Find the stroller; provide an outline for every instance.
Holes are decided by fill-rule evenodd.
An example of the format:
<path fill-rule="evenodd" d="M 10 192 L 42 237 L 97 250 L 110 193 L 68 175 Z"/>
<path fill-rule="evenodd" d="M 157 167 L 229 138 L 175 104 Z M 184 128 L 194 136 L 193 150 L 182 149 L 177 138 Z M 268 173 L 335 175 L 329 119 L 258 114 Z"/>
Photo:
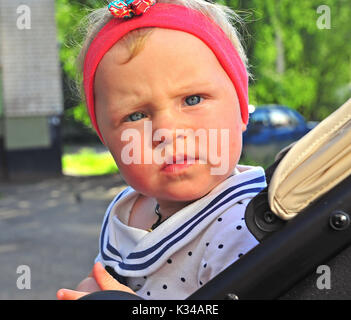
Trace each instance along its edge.
<path fill-rule="evenodd" d="M 250 251 L 190 296 L 186 300 L 307 299 L 351 299 L 351 272 L 349 268 L 351 264 L 351 99 L 296 143 L 284 149 L 277 155 L 275 163 L 266 170 L 268 187 L 263 190 L 249 203 L 245 215 L 245 220 L 249 229 L 260 243 Z M 118 291 L 103 291 L 84 296 L 84 300 L 96 299 L 101 300 L 128 300 L 143 299 L 127 293 Z"/>

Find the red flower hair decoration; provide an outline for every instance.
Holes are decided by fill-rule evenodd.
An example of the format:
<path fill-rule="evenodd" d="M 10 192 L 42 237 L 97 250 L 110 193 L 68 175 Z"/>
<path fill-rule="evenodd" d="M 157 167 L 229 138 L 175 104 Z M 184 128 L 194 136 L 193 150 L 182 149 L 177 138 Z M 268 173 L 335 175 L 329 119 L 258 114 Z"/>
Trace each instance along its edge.
<path fill-rule="evenodd" d="M 144 13 L 152 6 L 156 3 L 156 0 L 116 0 L 118 1 L 113 1 L 109 3 L 108 8 L 112 15 L 116 17 L 117 18 L 127 19 L 131 18 L 136 15 L 140 15 Z"/>

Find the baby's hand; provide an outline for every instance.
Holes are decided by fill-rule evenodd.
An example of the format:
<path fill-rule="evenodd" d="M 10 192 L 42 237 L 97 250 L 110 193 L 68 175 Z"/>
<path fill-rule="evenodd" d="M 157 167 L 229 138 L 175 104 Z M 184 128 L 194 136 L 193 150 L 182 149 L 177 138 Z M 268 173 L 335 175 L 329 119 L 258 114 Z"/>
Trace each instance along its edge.
<path fill-rule="evenodd" d="M 58 300 L 75 300 L 80 298 L 90 293 L 103 290 L 116 290 L 123 291 L 135 294 L 130 288 L 126 286 L 121 284 L 110 275 L 99 262 L 94 265 L 93 270 L 93 274 L 94 278 L 89 277 L 84 280 L 78 285 L 77 290 L 62 289 L 58 290 L 57 295 Z M 78 291 L 82 289 L 84 291 Z"/>

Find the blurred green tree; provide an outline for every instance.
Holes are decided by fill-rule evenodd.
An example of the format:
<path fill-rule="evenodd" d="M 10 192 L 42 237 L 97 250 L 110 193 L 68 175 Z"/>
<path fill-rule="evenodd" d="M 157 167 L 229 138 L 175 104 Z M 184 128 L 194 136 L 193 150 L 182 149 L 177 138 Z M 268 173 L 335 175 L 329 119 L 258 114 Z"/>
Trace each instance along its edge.
<path fill-rule="evenodd" d="M 84 35 L 84 30 L 81 29 L 81 21 L 94 9 L 103 7 L 108 2 L 102 0 L 98 1 L 94 0 L 56 0 L 56 18 L 58 29 L 58 38 L 60 45 L 60 59 L 63 71 L 65 91 L 65 118 L 72 119 L 81 123 L 86 126 L 91 128 L 91 124 L 84 103 L 81 102 L 79 88 L 80 76 L 77 71 L 76 60 L 80 50 Z"/>
<path fill-rule="evenodd" d="M 351 46 L 347 45 L 351 42 L 351 4 L 349 0 L 325 0 L 322 7 L 319 0 L 294 1 L 290 0 L 244 0 L 217 1 L 237 10 L 245 13 L 249 38 L 247 38 L 247 50 L 254 79 L 250 84 L 250 103 L 255 104 L 262 104 L 277 103 L 287 105 L 299 111 L 308 119 L 321 120 L 327 116 L 351 96 Z M 327 26 L 328 18 L 330 18 L 330 29 L 323 27 Z"/>

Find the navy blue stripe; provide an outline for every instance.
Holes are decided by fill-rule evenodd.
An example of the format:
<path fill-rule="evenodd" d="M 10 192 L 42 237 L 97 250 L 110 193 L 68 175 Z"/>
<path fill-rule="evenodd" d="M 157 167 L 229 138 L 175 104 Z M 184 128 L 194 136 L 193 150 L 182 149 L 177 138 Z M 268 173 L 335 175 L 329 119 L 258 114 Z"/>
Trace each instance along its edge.
<path fill-rule="evenodd" d="M 111 258 L 106 254 L 105 253 L 103 249 L 103 245 L 105 233 L 108 220 L 109 216 L 109 214 L 108 214 L 105 221 L 103 226 L 101 235 L 100 240 L 100 251 L 102 256 L 105 261 L 116 261 L 115 259 Z"/>
<path fill-rule="evenodd" d="M 116 259 L 114 259 L 109 256 L 104 252 L 103 248 L 105 233 L 109 218 L 110 213 L 113 206 L 127 191 L 128 188 L 127 188 L 121 192 L 116 198 L 112 205 L 110 206 L 110 210 L 106 216 L 105 222 L 104 222 L 101 234 L 100 241 L 100 251 L 102 256 L 104 260 L 109 261 L 116 261 Z M 121 257 L 121 255 L 114 247 L 113 248 L 109 242 L 109 235 L 107 238 L 107 246 L 106 246 L 109 251 L 118 256 Z"/>
<path fill-rule="evenodd" d="M 136 259 L 141 258 L 151 253 L 156 250 L 166 242 L 180 232 L 191 223 L 198 218 L 229 193 L 234 191 L 234 190 L 247 185 L 257 183 L 265 182 L 265 178 L 266 177 L 263 176 L 250 180 L 229 188 L 224 191 L 213 200 L 204 208 L 197 214 L 173 232 L 163 239 L 151 247 L 145 250 L 139 252 L 135 252 L 128 255 L 126 259 Z"/>
<path fill-rule="evenodd" d="M 113 254 L 120 257 L 121 258 L 122 258 L 121 254 L 109 243 L 109 236 L 107 240 L 108 240 L 108 242 L 106 248 Z"/>
<path fill-rule="evenodd" d="M 215 211 L 224 204 L 227 203 L 233 199 L 247 193 L 254 193 L 256 194 L 264 188 L 251 188 L 253 189 L 248 189 L 240 191 L 233 195 L 229 197 L 219 204 L 213 208 L 197 221 L 178 237 L 169 243 L 157 254 L 152 258 L 144 263 L 138 264 L 132 264 L 120 263 L 119 266 L 121 269 L 128 270 L 140 270 L 144 269 L 148 267 L 156 261 L 171 247 L 176 243 L 185 237 L 190 232 L 203 220 L 208 216 Z"/>

